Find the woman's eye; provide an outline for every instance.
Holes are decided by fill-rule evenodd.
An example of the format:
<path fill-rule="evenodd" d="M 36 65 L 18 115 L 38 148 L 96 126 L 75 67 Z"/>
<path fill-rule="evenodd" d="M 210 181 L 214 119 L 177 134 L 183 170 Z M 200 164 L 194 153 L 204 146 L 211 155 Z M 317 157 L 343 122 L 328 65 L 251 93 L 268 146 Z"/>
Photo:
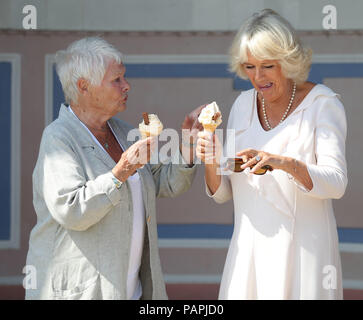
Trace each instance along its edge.
<path fill-rule="evenodd" d="M 267 68 L 273 68 L 275 66 L 271 65 L 267 65 L 263 67 Z"/>
<path fill-rule="evenodd" d="M 255 66 L 248 65 L 244 67 L 246 67 L 246 69 L 253 69 L 254 67 Z"/>

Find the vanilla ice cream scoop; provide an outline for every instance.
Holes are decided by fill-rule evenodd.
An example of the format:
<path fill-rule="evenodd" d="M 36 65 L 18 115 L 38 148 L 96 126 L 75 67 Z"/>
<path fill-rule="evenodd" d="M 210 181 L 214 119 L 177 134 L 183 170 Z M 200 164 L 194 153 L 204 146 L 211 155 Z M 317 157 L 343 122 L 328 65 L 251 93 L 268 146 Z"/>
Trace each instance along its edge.
<path fill-rule="evenodd" d="M 145 138 L 151 136 L 158 136 L 161 132 L 163 129 L 163 125 L 156 114 L 151 114 L 143 113 L 143 120 L 139 125 L 139 130 L 142 136 L 142 138 Z"/>
<path fill-rule="evenodd" d="M 198 118 L 198 121 L 202 124 L 205 131 L 214 132 L 217 127 L 222 123 L 222 116 L 218 106 L 216 102 L 214 101 L 203 108 Z"/>

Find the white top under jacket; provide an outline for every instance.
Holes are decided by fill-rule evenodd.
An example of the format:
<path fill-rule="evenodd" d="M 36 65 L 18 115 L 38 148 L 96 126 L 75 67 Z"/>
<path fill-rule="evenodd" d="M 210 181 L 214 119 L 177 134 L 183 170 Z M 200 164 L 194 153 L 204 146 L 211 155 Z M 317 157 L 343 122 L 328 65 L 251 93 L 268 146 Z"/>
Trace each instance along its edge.
<path fill-rule="evenodd" d="M 137 171 L 127 179 L 129 183 L 132 197 L 133 211 L 133 223 L 130 254 L 127 281 L 127 299 L 138 300 L 142 295 L 142 290 L 139 275 L 139 271 L 141 266 L 141 262 L 145 229 L 144 225 L 145 221 L 145 214 L 140 176 Z M 67 108 L 77 119 L 84 128 L 88 131 L 95 143 L 106 153 L 107 152 L 97 139 L 84 123 L 79 119 L 70 106 Z M 122 150 L 122 146 L 111 126 L 108 124 L 109 127 Z"/>
<path fill-rule="evenodd" d="M 251 148 L 294 158 L 302 161 L 306 164 L 313 183 L 312 191 L 307 191 L 289 175 L 281 170 L 275 170 L 261 176 L 246 172 L 224 175 L 220 186 L 212 197 L 207 187 L 207 194 L 219 204 L 234 198 L 234 229 L 224 269 L 219 295 L 219 299 L 342 299 L 342 279 L 336 222 L 333 211 L 332 200 L 343 196 L 347 183 L 347 173 L 345 156 L 346 118 L 344 108 L 336 93 L 320 83 L 314 87 L 296 109 L 288 116 L 284 122 L 271 130 L 265 131 L 259 122 L 256 105 L 256 91 L 252 89 L 242 93 L 236 100 L 230 112 L 227 129 L 234 129 L 233 134 L 227 140 L 224 147 L 224 156 L 233 157 L 236 151 Z"/>

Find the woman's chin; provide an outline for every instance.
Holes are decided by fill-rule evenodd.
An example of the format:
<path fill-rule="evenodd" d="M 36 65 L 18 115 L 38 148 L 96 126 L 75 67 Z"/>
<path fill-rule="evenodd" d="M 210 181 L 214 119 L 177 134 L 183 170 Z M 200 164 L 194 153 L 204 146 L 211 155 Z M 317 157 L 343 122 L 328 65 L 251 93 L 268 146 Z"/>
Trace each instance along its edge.
<path fill-rule="evenodd" d="M 118 112 L 122 112 L 126 110 L 127 108 L 127 107 L 126 103 L 120 103 L 119 107 L 118 108 Z"/>

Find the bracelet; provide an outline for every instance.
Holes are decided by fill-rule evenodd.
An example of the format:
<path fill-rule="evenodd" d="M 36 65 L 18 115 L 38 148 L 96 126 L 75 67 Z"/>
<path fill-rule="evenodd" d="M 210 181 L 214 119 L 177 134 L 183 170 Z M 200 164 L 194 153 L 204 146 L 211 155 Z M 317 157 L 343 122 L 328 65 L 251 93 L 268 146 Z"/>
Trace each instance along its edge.
<path fill-rule="evenodd" d="M 117 179 L 118 178 L 112 177 L 112 181 L 113 181 L 117 189 L 120 189 L 122 185 L 122 182 Z"/>

